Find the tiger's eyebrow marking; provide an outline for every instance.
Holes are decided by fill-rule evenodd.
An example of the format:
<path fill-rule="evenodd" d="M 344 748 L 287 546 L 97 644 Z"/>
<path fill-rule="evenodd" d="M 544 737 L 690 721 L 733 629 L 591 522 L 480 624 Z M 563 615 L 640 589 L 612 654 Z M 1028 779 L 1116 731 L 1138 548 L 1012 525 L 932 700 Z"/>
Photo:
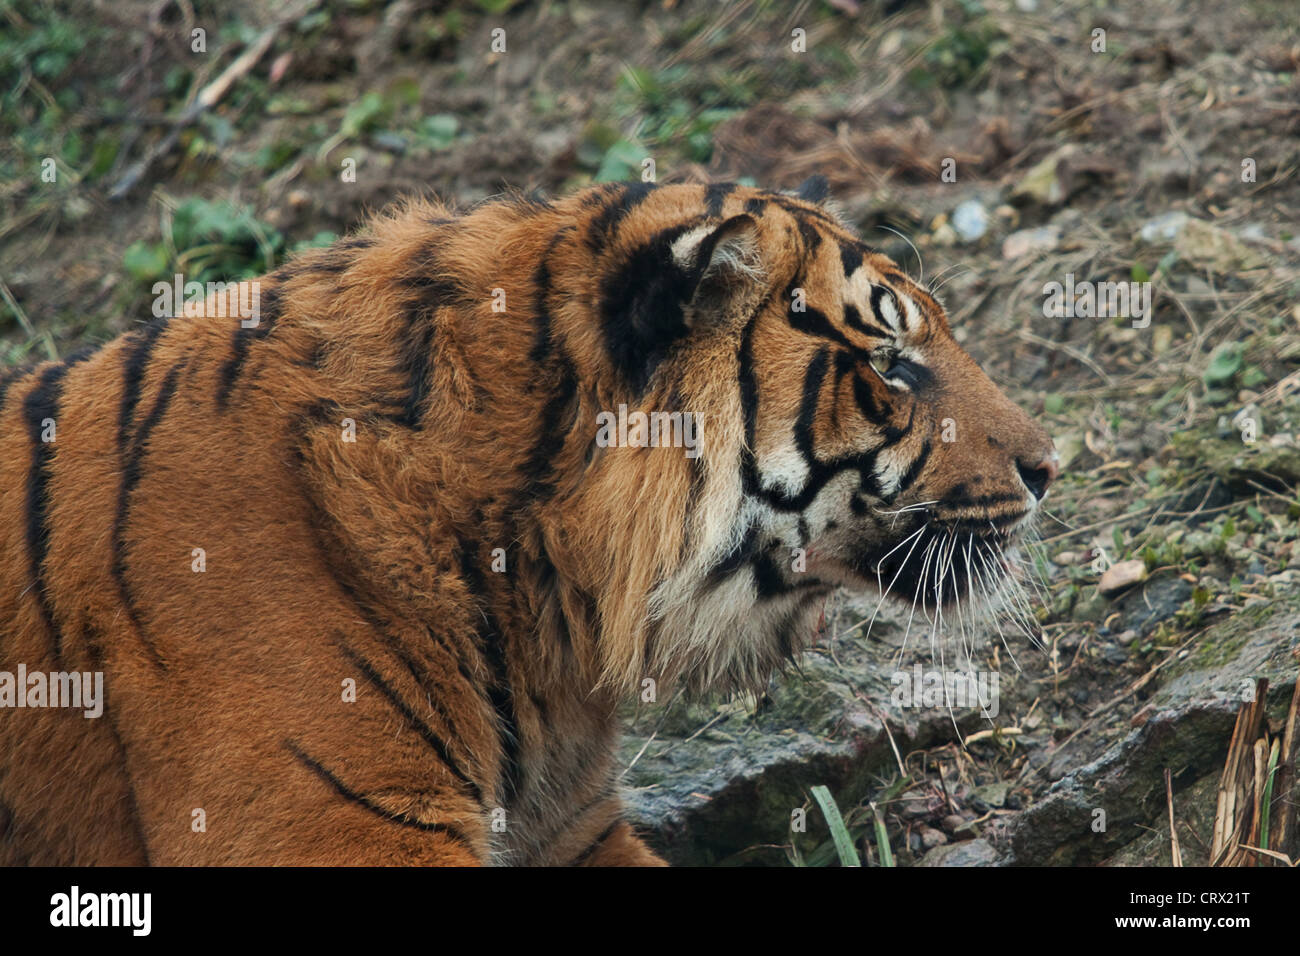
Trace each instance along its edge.
<path fill-rule="evenodd" d="M 870 295 L 870 301 L 872 312 L 881 323 L 891 328 L 896 335 L 903 331 L 900 320 L 900 315 L 895 294 L 893 290 L 883 285 L 873 285 Z"/>
<path fill-rule="evenodd" d="M 895 333 L 872 323 L 865 321 L 857 307 L 850 303 L 844 306 L 844 316 L 845 324 L 867 335 L 880 338 L 891 339 L 895 338 Z"/>
<path fill-rule="evenodd" d="M 919 310 L 914 300 L 909 296 L 900 294 L 898 297 L 902 302 L 904 309 L 903 322 L 909 330 L 919 328 L 922 323 L 922 318 Z"/>
<path fill-rule="evenodd" d="M 854 344 L 838 329 L 830 321 L 822 311 L 805 303 L 804 309 L 801 313 L 787 306 L 786 312 L 787 320 L 792 328 L 804 333 L 833 341 L 849 349 L 861 351 L 861 347 Z M 800 287 L 799 283 L 805 281 L 800 277 L 795 277 L 786 290 L 786 300 L 792 300 L 795 289 Z"/>

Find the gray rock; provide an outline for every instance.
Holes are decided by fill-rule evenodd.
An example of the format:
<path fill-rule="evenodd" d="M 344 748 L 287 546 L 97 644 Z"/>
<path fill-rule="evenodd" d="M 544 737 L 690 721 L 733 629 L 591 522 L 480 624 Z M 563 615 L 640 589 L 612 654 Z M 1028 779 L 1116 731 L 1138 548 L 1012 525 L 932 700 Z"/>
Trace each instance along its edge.
<path fill-rule="evenodd" d="M 1139 235 L 1142 241 L 1149 243 L 1172 241 L 1178 236 L 1190 218 L 1186 212 L 1174 211 L 1152 218 L 1142 225 L 1139 231 Z"/>
<path fill-rule="evenodd" d="M 884 718 L 901 754 L 954 739 L 953 720 L 966 732 L 989 725 L 976 712 L 903 707 L 893 702 L 891 681 L 902 631 L 886 621 L 867 642 L 855 634 L 807 654 L 799 670 L 773 681 L 766 700 L 648 706 L 629 718 L 621 750 L 629 818 L 670 861 L 677 864 L 746 863 L 784 864 L 794 811 L 801 811 L 807 829 L 793 838 L 802 852 L 826 843 L 829 835 L 819 810 L 807 794 L 813 784 L 826 784 L 846 814 L 897 768 Z M 1293 654 L 1300 650 L 1300 595 L 1251 607 L 1213 625 L 1161 673 L 1143 712 L 1150 715 L 1134 730 L 1124 718 L 1105 721 L 1067 747 L 1054 750 L 1029 732 L 1018 740 L 1042 779 L 1060 778 L 1024 812 L 999 817 L 999 830 L 981 826 L 984 837 L 928 848 L 920 865 L 1074 865 L 1160 861 L 1161 842 L 1152 838 L 1166 815 L 1163 771 L 1172 769 L 1179 819 L 1201 819 L 1204 781 L 1217 779 L 1243 695 L 1259 677 L 1269 677 L 1271 711 L 1281 711 L 1297 678 Z M 1175 610 L 1186 597 L 1180 579 L 1160 575 L 1118 599 L 1126 628 L 1141 632 Z M 983 785 L 967 795 L 965 808 L 973 813 L 1021 807 L 1019 795 L 1004 782 Z M 914 817 L 928 829 L 940 809 L 920 799 Z M 1017 693 L 1039 696 L 1033 678 L 1026 674 Z M 955 820 L 943 821 L 957 838 L 970 833 Z M 853 824 L 856 838 L 868 836 L 860 813 Z M 923 827 L 915 827 L 916 850 L 927 848 Z M 898 801 L 890 811 L 907 819 L 906 801 Z M 1196 860 L 1185 844 L 1184 860 Z"/>
<path fill-rule="evenodd" d="M 1222 764 L 1238 707 L 1223 701 L 1212 701 L 1159 712 L 1098 759 L 1070 773 L 1053 785 L 1042 799 L 1010 823 L 1005 836 L 1009 859 L 1020 865 L 1086 865 L 1098 862 L 1141 835 L 1144 829 L 1164 808 L 1163 768 L 1170 767 L 1197 778 Z"/>
<path fill-rule="evenodd" d="M 1220 772 L 1243 696 L 1259 677 L 1270 678 L 1270 708 L 1280 713 L 1289 699 L 1297 677 L 1292 655 L 1300 644 L 1300 604 L 1293 595 L 1290 602 L 1246 610 L 1205 632 L 1186 659 L 1177 663 L 1152 699 L 1153 715 L 1095 760 L 1064 775 L 1034 806 L 1011 821 L 999 846 L 1005 862 L 1027 865 L 1082 865 L 1102 862 L 1150 833 L 1167 811 L 1163 771 L 1173 770 L 1175 800 L 1185 806 L 1194 799 L 1193 785 Z"/>
<path fill-rule="evenodd" d="M 951 225 L 963 242 L 975 242 L 984 236 L 988 229 L 990 218 L 988 211 L 979 200 L 972 199 L 964 201 L 957 206 L 952 214 Z"/>
<path fill-rule="evenodd" d="M 645 707 L 628 721 L 619 756 L 627 770 L 622 778 L 628 817 L 673 864 L 713 864 L 751 847 L 789 843 L 792 811 L 805 806 L 808 832 L 798 843 L 810 847 L 829 836 L 820 813 L 807 796 L 811 785 L 826 784 L 843 813 L 867 795 L 873 773 L 897 766 L 894 751 L 881 720 L 883 714 L 901 753 L 954 739 L 954 721 L 966 732 L 990 726 L 975 710 L 897 706 L 891 698 L 901 633 L 882 616 L 869 642 L 855 637 L 836 641 L 833 658 L 826 645 L 805 655 L 799 669 L 773 681 L 766 702 L 703 703 Z M 764 850 L 740 856 L 739 861 L 783 863 L 781 850 Z M 908 662 L 919 639 L 912 633 Z"/>
<path fill-rule="evenodd" d="M 1147 634 L 1163 621 L 1171 618 L 1190 597 L 1194 586 L 1180 578 L 1167 573 L 1159 575 L 1117 600 L 1117 608 L 1121 614 L 1121 627 L 1136 634 Z"/>
<path fill-rule="evenodd" d="M 916 865 L 924 867 L 967 867 L 998 866 L 1001 862 L 998 853 L 990 843 L 982 838 L 968 841 L 938 846 L 928 852 Z"/>

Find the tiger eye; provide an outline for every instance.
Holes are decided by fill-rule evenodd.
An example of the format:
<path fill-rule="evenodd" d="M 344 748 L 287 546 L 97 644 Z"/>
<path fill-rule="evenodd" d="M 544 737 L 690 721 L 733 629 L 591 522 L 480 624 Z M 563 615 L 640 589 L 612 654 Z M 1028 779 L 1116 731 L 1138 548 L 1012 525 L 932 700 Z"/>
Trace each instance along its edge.
<path fill-rule="evenodd" d="M 895 350 L 888 348 L 880 348 L 873 351 L 870 355 L 869 361 L 873 368 L 883 377 L 887 376 L 894 365 L 897 354 Z"/>

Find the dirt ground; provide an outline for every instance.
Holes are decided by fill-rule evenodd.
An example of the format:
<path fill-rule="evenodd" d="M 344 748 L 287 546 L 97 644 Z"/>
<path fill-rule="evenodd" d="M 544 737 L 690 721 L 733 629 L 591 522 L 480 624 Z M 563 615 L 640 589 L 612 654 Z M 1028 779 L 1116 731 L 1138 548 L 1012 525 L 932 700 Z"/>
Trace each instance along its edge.
<path fill-rule="evenodd" d="M 157 0 L 0 0 L 0 360 L 10 365 L 64 354 L 149 320 L 152 281 L 182 270 L 206 279 L 258 274 L 302 246 L 327 242 L 401 194 L 430 192 L 466 205 L 508 188 L 560 192 L 597 179 L 639 178 L 649 158 L 659 182 L 731 178 L 784 189 L 818 173 L 864 238 L 933 285 L 961 341 L 1002 388 L 1053 432 L 1065 466 L 1040 528 L 1037 596 L 1027 615 L 1038 644 L 1014 634 L 1008 644 L 1033 677 L 999 720 L 1033 745 L 943 746 L 971 790 L 1003 783 L 998 806 L 1030 805 L 1068 768 L 1093 759 L 1140 718 L 1154 685 L 1131 688 L 1229 617 L 1300 594 L 1300 368 L 1300 14 L 1292 0 L 1065 0 L 758 2 L 588 2 L 299 0 L 277 4 Z M 1070 281 L 1151 283 L 1146 316 L 1047 316 L 1045 285 Z M 888 794 L 891 832 L 904 848 L 915 829 L 903 791 Z M 1132 575 L 1133 589 L 1101 592 L 1110 569 Z M 910 792 L 917 799 L 947 787 L 940 773 Z"/>

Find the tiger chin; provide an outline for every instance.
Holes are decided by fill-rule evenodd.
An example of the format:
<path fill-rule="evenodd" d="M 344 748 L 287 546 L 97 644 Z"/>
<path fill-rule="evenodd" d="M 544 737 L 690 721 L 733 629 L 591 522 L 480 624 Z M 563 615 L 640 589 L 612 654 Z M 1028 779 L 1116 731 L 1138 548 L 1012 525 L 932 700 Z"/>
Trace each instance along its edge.
<path fill-rule="evenodd" d="M 662 863 L 619 816 L 616 706 L 646 679 L 699 692 L 758 688 L 812 633 L 824 599 L 836 589 L 875 590 L 937 610 L 1008 571 L 1014 544 L 1058 471 L 1051 441 L 960 349 L 936 300 L 843 225 L 815 182 L 794 195 L 735 185 L 602 184 L 553 201 L 514 195 L 459 215 L 438 204 L 412 200 L 330 247 L 305 252 L 250 285 L 218 293 L 83 355 L 8 373 L 0 386 L 3 438 L 0 568 L 0 672 L 103 672 L 107 703 L 99 720 L 59 706 L 0 710 L 0 863 L 177 864 L 637 865 Z M 661 425 L 657 436 L 604 430 L 596 422 L 623 407 Z"/>

